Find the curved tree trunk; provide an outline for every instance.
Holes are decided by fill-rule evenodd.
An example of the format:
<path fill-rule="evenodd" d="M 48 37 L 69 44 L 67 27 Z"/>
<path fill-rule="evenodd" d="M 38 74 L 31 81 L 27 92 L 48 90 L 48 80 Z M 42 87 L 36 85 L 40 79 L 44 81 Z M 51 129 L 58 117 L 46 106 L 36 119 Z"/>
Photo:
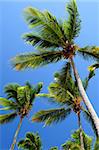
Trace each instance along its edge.
<path fill-rule="evenodd" d="M 14 150 L 14 149 L 16 142 L 17 137 L 22 123 L 22 119 L 24 118 L 20 118 L 20 123 L 19 121 L 18 127 L 15 134 L 12 145 L 11 146 L 10 150 Z"/>
<path fill-rule="evenodd" d="M 78 87 L 82 98 L 88 110 L 89 111 L 92 118 L 94 122 L 95 126 L 97 130 L 97 134 L 99 137 L 99 119 L 90 101 L 89 100 L 89 99 L 86 93 L 82 84 L 82 82 L 80 78 L 74 63 L 73 60 L 73 58 L 70 58 L 70 62 L 73 69 L 74 75 L 77 81 Z"/>
<path fill-rule="evenodd" d="M 83 135 L 82 130 L 81 121 L 80 116 L 80 112 L 78 115 L 78 122 L 80 133 L 80 138 L 81 150 L 85 150 L 84 147 Z"/>

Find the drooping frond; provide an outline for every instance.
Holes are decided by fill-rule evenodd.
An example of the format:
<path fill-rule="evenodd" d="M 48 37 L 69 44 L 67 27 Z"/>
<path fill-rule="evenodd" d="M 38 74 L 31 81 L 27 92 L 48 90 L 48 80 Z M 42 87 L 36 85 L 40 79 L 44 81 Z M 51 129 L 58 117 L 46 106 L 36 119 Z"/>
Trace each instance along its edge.
<path fill-rule="evenodd" d="M 89 72 L 90 71 L 94 71 L 99 68 L 99 62 L 96 63 L 88 67 Z"/>
<path fill-rule="evenodd" d="M 59 73 L 55 73 L 54 77 L 55 77 L 56 82 L 57 82 L 63 86 L 66 87 L 69 79 L 71 78 L 71 66 L 69 62 L 67 62 L 60 71 Z"/>
<path fill-rule="evenodd" d="M 52 51 L 54 52 L 50 51 L 44 51 L 46 52 L 35 53 L 25 54 L 17 56 L 15 58 L 14 57 L 12 61 L 13 65 L 16 69 L 17 70 L 21 70 L 27 68 L 31 68 L 29 67 L 33 68 L 36 68 L 41 66 L 46 65 L 50 63 L 54 63 L 60 61 L 58 60 L 62 59 L 62 55 L 61 51 Z"/>
<path fill-rule="evenodd" d="M 83 114 L 86 119 L 91 125 L 96 136 L 97 138 L 98 136 L 98 132 L 96 128 L 93 120 L 89 112 L 83 108 L 82 109 Z"/>
<path fill-rule="evenodd" d="M 78 50 L 78 54 L 80 54 L 84 59 L 89 60 L 87 59 L 92 59 L 97 61 L 98 60 L 99 62 L 99 48 L 94 46 L 87 46 L 83 48 L 79 48 Z"/>
<path fill-rule="evenodd" d="M 39 82 L 35 88 L 36 89 L 36 93 L 34 94 L 39 94 L 43 86 L 43 82 Z"/>
<path fill-rule="evenodd" d="M 71 0 L 70 3 L 67 4 L 67 10 L 69 14 L 69 18 L 68 18 L 67 22 L 65 21 L 63 26 L 65 33 L 67 37 L 70 42 L 76 37 L 79 35 L 80 29 L 80 25 L 81 21 L 79 17 L 79 14 L 77 8 L 76 1 L 75 0 Z"/>
<path fill-rule="evenodd" d="M 26 91 L 26 94 L 24 93 L 26 96 L 26 100 L 27 98 L 26 102 L 27 100 L 31 105 L 35 99 L 35 98 L 37 95 L 37 93 L 38 95 L 41 90 L 43 86 L 43 84 L 44 83 L 40 82 L 35 86 L 33 86 L 28 82 L 27 81 L 25 88 L 26 88 L 25 93 Z"/>
<path fill-rule="evenodd" d="M 15 109 L 13 110 L 17 109 L 17 104 L 11 100 L 9 100 L 5 98 L 0 97 L 0 105 L 7 107 L 7 110 L 11 110 L 12 108 L 12 110 Z M 5 107 L 5 109 L 6 109 L 6 108 Z M 3 108 L 3 110 L 4 110 L 4 109 Z"/>
<path fill-rule="evenodd" d="M 53 99 L 54 97 L 53 101 L 55 102 L 55 101 L 60 103 L 61 104 L 67 104 L 67 102 L 69 106 L 70 104 L 71 106 L 72 102 L 73 95 L 68 91 L 62 87 L 60 87 L 62 86 L 57 83 L 51 83 L 49 87 L 49 92 L 52 97 Z"/>
<path fill-rule="evenodd" d="M 36 134 L 29 132 L 26 134 L 26 138 L 22 140 L 21 139 L 18 143 L 18 147 L 22 149 L 30 150 L 34 150 L 32 149 L 36 150 L 37 148 L 37 150 L 41 150 L 41 146 L 42 146 L 40 137 L 37 132 Z"/>
<path fill-rule="evenodd" d="M 55 50 L 53 49 L 59 48 L 59 42 L 58 45 L 56 41 L 53 41 L 46 38 L 43 38 L 43 36 L 37 35 L 34 33 L 28 33 L 24 35 L 23 38 L 26 42 L 26 43 L 31 45 L 34 46 L 39 49 L 43 49 L 47 50 L 50 49 Z"/>
<path fill-rule="evenodd" d="M 68 109 L 62 108 L 57 108 L 57 109 L 43 110 L 42 110 L 38 112 L 33 116 L 32 121 L 37 122 L 45 122 L 45 125 L 49 125 L 53 123 L 56 123 L 63 120 L 70 114 L 71 110 L 69 107 Z"/>
<path fill-rule="evenodd" d="M 90 71 L 88 77 L 87 76 L 83 82 L 83 86 L 85 90 L 87 89 L 89 81 L 91 80 L 89 79 L 92 79 L 95 75 L 94 71 Z"/>
<path fill-rule="evenodd" d="M 50 12 L 46 11 L 42 12 L 37 9 L 32 7 L 27 7 L 29 8 L 26 8 L 24 12 L 25 12 L 25 16 L 26 20 L 28 23 L 30 28 L 33 28 L 38 35 L 42 38 L 40 41 L 41 43 L 42 39 L 45 41 L 49 42 L 54 45 L 62 46 L 64 43 L 65 40 L 66 42 L 66 36 L 65 36 L 63 31 L 57 20 Z M 48 44 L 50 43 L 45 43 Z M 37 42 L 37 39 L 36 40 Z"/>
<path fill-rule="evenodd" d="M 9 122 L 13 121 L 13 119 L 18 115 L 15 113 L 16 112 L 12 113 L 0 115 L 0 124 L 5 124 Z"/>
<path fill-rule="evenodd" d="M 6 85 L 4 90 L 7 95 L 8 100 L 9 98 L 13 98 L 16 102 L 17 100 L 17 88 L 21 86 L 17 84 L 8 84 L 7 87 Z"/>

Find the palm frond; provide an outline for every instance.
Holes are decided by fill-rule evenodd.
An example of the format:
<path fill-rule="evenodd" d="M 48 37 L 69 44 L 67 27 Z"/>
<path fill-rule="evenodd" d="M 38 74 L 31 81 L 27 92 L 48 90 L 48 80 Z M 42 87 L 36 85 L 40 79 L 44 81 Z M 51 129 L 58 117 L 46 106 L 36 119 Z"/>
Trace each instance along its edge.
<path fill-rule="evenodd" d="M 52 51 L 54 52 L 50 51 L 44 51 L 46 52 L 35 53 L 25 54 L 17 56 L 14 58 L 13 57 L 12 63 L 14 67 L 18 70 L 20 70 L 25 69 L 29 67 L 29 68 L 32 67 L 30 68 L 35 68 L 46 65 L 50 63 L 54 63 L 60 61 L 58 60 L 62 59 L 62 55 L 61 51 Z"/>
<path fill-rule="evenodd" d="M 98 136 L 98 132 L 96 128 L 93 120 L 89 112 L 83 108 L 82 109 L 83 114 L 86 119 L 91 125 L 96 136 L 97 138 Z"/>
<path fill-rule="evenodd" d="M 15 111 L 14 113 L 12 113 L 0 115 L 0 124 L 5 124 L 9 122 L 13 121 L 13 120 L 17 115 Z"/>
<path fill-rule="evenodd" d="M 59 73 L 55 73 L 54 78 L 55 76 L 56 82 L 57 82 L 61 84 L 63 87 L 63 84 L 66 88 L 67 80 L 69 80 L 71 77 L 71 66 L 69 62 L 67 62 L 62 68 Z"/>
<path fill-rule="evenodd" d="M 88 67 L 89 72 L 90 71 L 94 71 L 99 68 L 99 62 L 96 63 Z"/>
<path fill-rule="evenodd" d="M 8 84 L 7 87 L 6 85 L 4 90 L 7 95 L 8 100 L 10 98 L 16 99 L 14 100 L 17 101 L 17 88 L 21 86 L 17 84 Z"/>
<path fill-rule="evenodd" d="M 87 46 L 83 48 L 79 48 L 78 50 L 78 54 L 79 54 L 86 60 L 92 59 L 93 60 L 99 61 L 99 48 L 95 46 Z"/>
<path fill-rule="evenodd" d="M 58 45 L 57 42 L 50 40 L 46 38 L 43 38 L 43 36 L 37 35 L 34 33 L 28 33 L 23 35 L 23 39 L 25 40 L 27 44 L 29 44 L 33 46 L 35 46 L 35 48 L 40 49 L 46 49 L 44 50 L 52 49 L 52 50 L 60 47 L 58 42 Z"/>
<path fill-rule="evenodd" d="M 50 98 L 53 98 L 49 101 L 54 102 L 56 102 L 57 104 L 57 102 L 63 105 L 63 104 L 67 105 L 68 103 L 69 106 L 72 105 L 73 101 L 73 96 L 69 91 L 65 89 L 60 85 L 57 83 L 51 83 L 49 87 Z"/>
<path fill-rule="evenodd" d="M 43 86 L 43 82 L 39 82 L 35 88 L 36 92 L 36 94 L 39 94 Z"/>
<path fill-rule="evenodd" d="M 37 122 L 45 122 L 45 125 L 49 125 L 53 123 L 56 123 L 63 120 L 71 113 L 71 109 L 69 108 L 67 109 L 63 108 L 59 108 L 57 109 L 43 110 L 42 110 L 38 112 L 33 116 L 32 121 Z"/>
<path fill-rule="evenodd" d="M 77 8 L 76 1 L 75 0 L 71 0 L 70 3 L 67 4 L 67 7 L 66 7 L 69 14 L 69 17 L 66 23 L 66 20 L 63 25 L 65 32 L 65 34 L 70 42 L 76 37 L 79 35 L 80 29 L 80 25 L 81 21 L 79 17 L 79 14 Z"/>
<path fill-rule="evenodd" d="M 0 97 L 0 105 L 7 107 L 7 110 L 13 109 L 17 109 L 17 104 L 11 100 L 9 100 L 5 98 Z M 6 108 L 5 107 L 5 109 L 6 109 Z M 4 110 L 4 109 L 3 108 L 3 110 Z"/>
<path fill-rule="evenodd" d="M 24 12 L 25 12 L 25 16 L 26 20 L 28 23 L 30 28 L 33 28 L 38 34 L 39 35 L 45 40 L 50 42 L 56 45 L 57 44 L 58 46 L 62 46 L 63 45 L 66 38 L 66 36 L 65 36 L 63 31 L 57 20 L 50 12 L 46 11 L 42 12 L 37 9 L 32 7 L 27 7 L 29 8 L 26 8 Z"/>
<path fill-rule="evenodd" d="M 83 82 L 83 86 L 85 90 L 87 89 L 89 81 L 91 80 L 89 79 L 92 79 L 95 75 L 94 71 L 90 71 L 88 77 L 87 76 Z"/>

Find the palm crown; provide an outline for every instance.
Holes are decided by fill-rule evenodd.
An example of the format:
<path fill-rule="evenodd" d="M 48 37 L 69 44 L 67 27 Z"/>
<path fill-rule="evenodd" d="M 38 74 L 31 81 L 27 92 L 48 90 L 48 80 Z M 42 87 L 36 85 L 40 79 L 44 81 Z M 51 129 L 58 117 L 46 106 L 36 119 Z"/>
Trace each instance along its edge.
<path fill-rule="evenodd" d="M 73 56 L 77 53 L 84 57 L 85 58 L 92 58 L 96 60 L 98 60 L 99 58 L 99 48 L 94 46 L 86 46 L 82 48 L 74 44 L 74 40 L 79 34 L 80 30 L 81 22 L 75 0 L 72 0 L 67 6 L 67 11 L 69 14 L 68 20 L 63 21 L 59 22 L 56 18 L 56 17 L 51 14 L 50 12 L 46 11 L 42 12 L 37 9 L 30 7 L 25 9 L 25 15 L 26 21 L 27 21 L 30 28 L 33 29 L 33 32 L 25 34 L 23 37 L 25 41 L 33 46 L 38 50 L 36 53 L 32 53 L 24 54 L 17 56 L 14 59 L 13 57 L 13 62 L 14 68 L 15 66 L 17 70 L 26 69 L 24 68 L 30 67 L 34 68 L 40 66 L 45 65 L 52 62 L 56 62 L 64 58 L 65 59 L 67 59 Z"/>
<path fill-rule="evenodd" d="M 34 133 L 29 132 L 27 133 L 26 134 L 26 138 L 19 141 L 18 143 L 18 147 L 24 150 L 24 149 L 29 150 L 42 150 L 42 145 L 40 137 L 38 133 L 34 134 Z"/>
<path fill-rule="evenodd" d="M 52 83 L 50 85 L 48 89 L 49 89 L 49 93 L 47 94 L 38 94 L 38 96 L 45 97 L 49 98 L 49 101 L 57 104 L 61 107 L 59 108 L 46 110 L 42 110 L 38 112 L 33 116 L 32 120 L 35 122 L 45 122 L 45 125 L 49 125 L 56 122 L 56 123 L 61 121 L 65 119 L 73 111 L 78 115 L 80 115 L 81 111 L 82 111 L 87 120 L 90 121 L 97 136 L 97 131 L 95 127 L 94 123 L 89 112 L 85 109 L 84 108 L 81 103 L 82 101 L 82 99 L 79 92 L 77 84 L 75 80 L 73 80 L 73 78 L 71 74 L 71 68 L 70 63 L 67 63 L 62 69 L 60 72 L 61 73 L 55 73 L 55 81 Z M 88 83 L 89 80 L 94 76 L 93 72 L 90 72 L 87 78 L 86 78 L 83 83 L 86 90 L 87 89 Z"/>
<path fill-rule="evenodd" d="M 80 130 L 76 130 L 73 134 L 72 132 L 71 139 L 67 141 L 63 144 L 62 145 L 62 150 L 70 150 L 68 149 L 73 150 L 81 150 L 80 146 L 80 142 L 79 138 L 80 140 L 79 135 Z M 88 136 L 88 135 L 83 132 L 84 149 L 87 150 L 91 150 L 92 148 L 92 138 Z M 94 150 L 96 150 L 95 147 Z"/>
<path fill-rule="evenodd" d="M 5 87 L 5 92 L 7 95 L 7 97 L 8 99 L 1 97 L 0 98 L 0 105 L 4 106 L 4 107 L 0 109 L 2 110 L 6 110 L 4 111 L 11 110 L 12 110 L 12 113 L 8 113 L 3 115 L 0 115 L 0 122 L 1 124 L 6 123 L 10 121 L 16 117 L 18 115 L 22 118 L 24 118 L 29 112 L 32 107 L 32 102 L 33 104 L 36 94 L 38 94 L 39 93 L 42 87 L 42 83 L 40 83 L 36 86 L 38 87 L 33 87 L 28 83 L 27 82 L 25 86 L 21 86 L 17 84 L 10 84 Z M 10 99 L 12 100 L 9 100 Z"/>

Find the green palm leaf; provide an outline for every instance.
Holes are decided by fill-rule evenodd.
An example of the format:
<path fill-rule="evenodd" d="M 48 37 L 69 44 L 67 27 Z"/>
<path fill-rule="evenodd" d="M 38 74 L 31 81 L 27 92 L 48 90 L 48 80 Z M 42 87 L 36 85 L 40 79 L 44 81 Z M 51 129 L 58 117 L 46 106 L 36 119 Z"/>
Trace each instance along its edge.
<path fill-rule="evenodd" d="M 14 113 L 4 114 L 5 115 L 0 115 L 0 124 L 4 124 L 5 122 L 5 124 L 9 122 L 13 121 L 13 120 L 17 115 L 17 113 L 15 111 Z"/>
<path fill-rule="evenodd" d="M 78 49 L 78 54 L 80 54 L 83 58 L 87 60 L 90 59 L 97 60 L 95 61 L 99 60 L 99 48 L 94 46 L 86 46 L 86 47 Z"/>
<path fill-rule="evenodd" d="M 71 109 L 69 107 L 68 109 L 62 108 L 57 108 L 57 109 L 43 110 L 42 110 L 38 112 L 33 116 L 32 121 L 37 122 L 45 122 L 45 125 L 49 125 L 55 122 L 56 123 L 63 120 L 71 113 Z"/>
<path fill-rule="evenodd" d="M 6 110 L 10 109 L 8 110 L 13 109 L 17 109 L 17 104 L 11 100 L 9 100 L 5 98 L 0 97 L 0 105 L 4 106 L 8 109 Z M 4 110 L 4 109 L 3 108 L 3 110 Z"/>
<path fill-rule="evenodd" d="M 90 71 L 93 71 L 99 68 L 99 62 L 96 63 L 88 67 L 89 72 Z"/>
<path fill-rule="evenodd" d="M 30 28 L 34 28 L 36 32 L 37 33 L 44 39 L 42 40 L 49 41 L 54 44 L 56 45 L 57 44 L 58 46 L 62 46 L 63 45 L 65 40 L 66 40 L 66 36 L 65 38 L 64 33 L 61 27 L 55 17 L 49 12 L 48 11 L 42 12 L 37 9 L 31 7 L 27 8 L 26 8 L 24 12 L 25 12 L 25 16 L 26 20 L 28 23 L 30 27 Z"/>
<path fill-rule="evenodd" d="M 26 34 L 25 35 L 24 33 L 23 38 L 26 42 L 26 43 L 36 47 L 39 49 L 43 49 L 41 48 L 48 50 L 46 49 L 51 49 L 49 50 L 53 49 L 52 50 L 56 48 L 59 48 L 59 44 L 56 43 L 58 42 L 52 41 L 50 40 L 46 38 L 46 39 L 39 35 L 37 35 L 34 33 L 28 33 Z"/>
<path fill-rule="evenodd" d="M 52 51 L 54 52 L 50 51 L 44 51 L 46 52 L 41 52 L 36 54 L 36 53 L 25 54 L 17 56 L 12 60 L 13 64 L 13 65 L 17 70 L 21 70 L 29 67 L 35 68 L 41 66 L 51 63 L 53 63 L 57 62 L 62 58 L 62 54 L 61 51 Z"/>
<path fill-rule="evenodd" d="M 77 37 L 79 35 L 80 29 L 80 25 L 81 21 L 79 17 L 79 14 L 77 8 L 76 1 L 75 0 L 71 0 L 71 2 L 67 4 L 67 7 L 66 7 L 69 14 L 69 18 L 67 22 L 66 23 L 65 21 L 63 26 L 65 31 L 65 35 L 66 35 L 70 43 L 75 37 Z"/>
<path fill-rule="evenodd" d="M 87 89 L 90 79 L 92 79 L 95 75 L 94 71 L 90 71 L 88 77 L 87 76 L 83 82 L 83 86 L 85 90 Z"/>
<path fill-rule="evenodd" d="M 9 98 L 13 98 L 16 102 L 17 100 L 17 88 L 21 86 L 17 84 L 8 84 L 7 87 L 6 85 L 4 90 L 7 95 L 8 100 Z"/>
<path fill-rule="evenodd" d="M 83 114 L 86 119 L 91 125 L 96 136 L 97 137 L 98 137 L 98 133 L 93 120 L 89 112 L 83 108 L 82 109 Z"/>

